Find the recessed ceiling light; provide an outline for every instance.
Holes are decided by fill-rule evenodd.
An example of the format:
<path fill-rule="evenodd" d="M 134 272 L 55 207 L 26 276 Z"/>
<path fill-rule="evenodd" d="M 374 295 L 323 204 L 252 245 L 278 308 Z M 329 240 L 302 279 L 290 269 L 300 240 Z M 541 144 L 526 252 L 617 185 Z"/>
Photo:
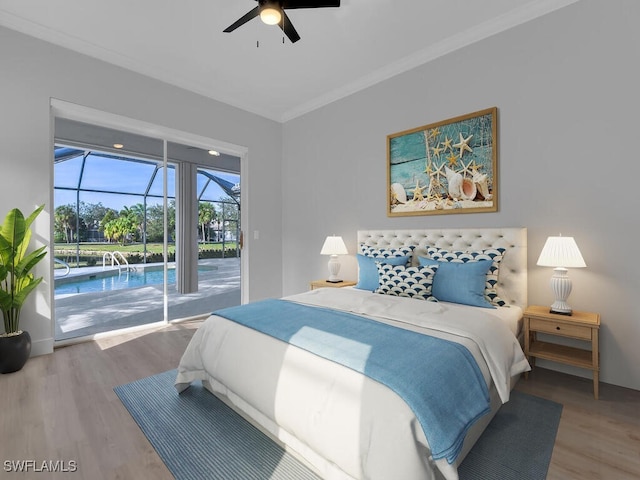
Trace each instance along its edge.
<path fill-rule="evenodd" d="M 121 149 L 123 148 L 123 144 L 118 143 L 114 143 L 116 144 L 113 144 L 113 147 L 117 149 Z"/>
<path fill-rule="evenodd" d="M 213 156 L 220 156 L 220 152 L 219 152 L 215 150 L 209 150 L 208 153 Z"/>

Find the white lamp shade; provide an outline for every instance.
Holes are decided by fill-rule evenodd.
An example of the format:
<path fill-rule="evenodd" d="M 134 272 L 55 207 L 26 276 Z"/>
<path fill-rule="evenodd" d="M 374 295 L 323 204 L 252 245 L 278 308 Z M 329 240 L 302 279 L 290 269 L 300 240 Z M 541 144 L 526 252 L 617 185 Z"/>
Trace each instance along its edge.
<path fill-rule="evenodd" d="M 573 237 L 551 236 L 547 240 L 542 250 L 537 262 L 538 266 L 574 268 L 586 267 L 586 264 L 576 243 Z"/>
<path fill-rule="evenodd" d="M 343 255 L 348 254 L 347 248 L 341 236 L 328 236 L 325 241 L 321 250 L 320 255 Z"/>

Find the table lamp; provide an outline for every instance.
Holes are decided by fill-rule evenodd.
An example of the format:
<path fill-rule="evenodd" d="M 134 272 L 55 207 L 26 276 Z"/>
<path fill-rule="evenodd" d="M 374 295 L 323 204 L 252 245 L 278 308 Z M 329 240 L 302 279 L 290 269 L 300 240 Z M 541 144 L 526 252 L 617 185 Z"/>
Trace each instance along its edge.
<path fill-rule="evenodd" d="M 550 285 L 555 297 L 555 301 L 550 308 L 550 312 L 558 314 L 568 315 L 572 315 L 572 310 L 566 301 L 572 289 L 572 282 L 568 275 L 567 267 L 574 268 L 586 267 L 586 264 L 573 237 L 552 236 L 547 239 L 536 264 L 542 266 L 554 267 L 554 273 L 550 281 Z"/>
<path fill-rule="evenodd" d="M 339 283 L 343 281 L 337 276 L 341 266 L 338 259 L 338 255 L 348 254 L 347 249 L 342 237 L 333 235 L 334 236 L 328 236 L 325 241 L 321 250 L 321 255 L 331 255 L 328 263 L 328 267 L 330 275 L 327 281 L 331 283 Z"/>

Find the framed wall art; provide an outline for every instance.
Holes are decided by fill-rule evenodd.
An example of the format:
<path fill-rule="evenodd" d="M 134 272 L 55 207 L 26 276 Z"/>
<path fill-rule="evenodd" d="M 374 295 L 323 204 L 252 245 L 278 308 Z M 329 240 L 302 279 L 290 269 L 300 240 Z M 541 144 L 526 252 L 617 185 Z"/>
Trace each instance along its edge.
<path fill-rule="evenodd" d="M 497 108 L 494 107 L 387 136 L 388 160 L 388 216 L 428 215 L 439 214 L 493 212 L 497 211 Z"/>

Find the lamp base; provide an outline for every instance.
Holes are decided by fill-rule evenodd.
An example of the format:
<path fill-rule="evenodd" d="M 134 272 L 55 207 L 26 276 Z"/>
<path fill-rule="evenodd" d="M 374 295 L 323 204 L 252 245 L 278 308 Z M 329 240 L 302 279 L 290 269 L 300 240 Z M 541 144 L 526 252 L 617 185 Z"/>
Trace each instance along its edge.
<path fill-rule="evenodd" d="M 563 267 L 558 267 L 554 269 L 554 274 L 550 281 L 550 285 L 555 297 L 555 301 L 550 307 L 550 313 L 571 316 L 572 314 L 572 309 L 566 301 L 570 294 L 572 289 L 572 282 L 567 273 L 567 269 Z"/>
<path fill-rule="evenodd" d="M 338 255 L 331 255 L 328 263 L 328 267 L 330 275 L 326 282 L 333 283 L 338 283 L 343 281 L 337 276 L 339 272 L 341 265 L 338 259 Z"/>

